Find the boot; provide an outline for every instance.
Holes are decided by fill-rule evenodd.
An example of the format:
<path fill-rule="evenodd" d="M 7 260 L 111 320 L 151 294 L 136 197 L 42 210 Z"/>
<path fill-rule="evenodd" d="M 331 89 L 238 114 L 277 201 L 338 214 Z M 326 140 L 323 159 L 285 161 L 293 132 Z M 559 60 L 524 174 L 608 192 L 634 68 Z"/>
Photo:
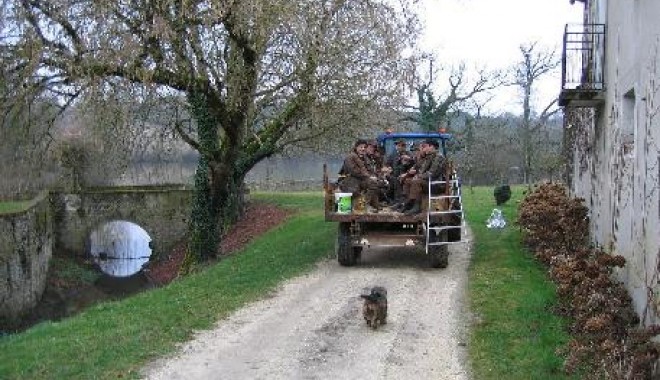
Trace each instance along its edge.
<path fill-rule="evenodd" d="M 422 211 L 421 208 L 421 202 L 415 199 L 413 207 L 409 209 L 404 212 L 405 215 L 414 215 L 418 214 Z"/>
<path fill-rule="evenodd" d="M 373 212 L 377 213 L 381 210 L 381 206 L 379 202 L 378 194 L 372 194 L 369 199 L 369 206 L 371 206 L 373 208 Z"/>

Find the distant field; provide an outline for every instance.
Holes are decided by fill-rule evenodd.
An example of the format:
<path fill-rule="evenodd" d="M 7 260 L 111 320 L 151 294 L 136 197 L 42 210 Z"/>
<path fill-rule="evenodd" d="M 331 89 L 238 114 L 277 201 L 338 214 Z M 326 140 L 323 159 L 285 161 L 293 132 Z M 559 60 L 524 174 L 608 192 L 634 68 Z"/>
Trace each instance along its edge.
<path fill-rule="evenodd" d="M 30 201 L 11 201 L 7 202 L 0 202 L 0 214 L 13 212 L 20 211 L 24 209 L 29 205 Z"/>

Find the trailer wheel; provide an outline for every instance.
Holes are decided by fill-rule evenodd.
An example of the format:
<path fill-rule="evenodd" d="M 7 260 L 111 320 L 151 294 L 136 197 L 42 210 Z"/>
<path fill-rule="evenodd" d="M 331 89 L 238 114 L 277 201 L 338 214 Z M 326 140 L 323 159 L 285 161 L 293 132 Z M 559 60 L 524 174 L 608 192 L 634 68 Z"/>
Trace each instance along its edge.
<path fill-rule="evenodd" d="M 356 254 L 360 251 L 355 251 L 351 245 L 350 238 L 350 223 L 338 223 L 338 231 L 336 245 L 335 249 L 337 254 L 337 258 L 340 265 L 345 266 L 351 266 L 355 265 L 358 254 Z"/>
<path fill-rule="evenodd" d="M 448 259 L 449 253 L 446 244 L 441 246 L 433 246 L 429 247 L 429 251 L 430 265 L 433 268 L 446 268 L 448 265 Z"/>
<path fill-rule="evenodd" d="M 363 247 L 358 246 L 354 246 L 352 249 L 355 262 L 356 263 L 360 262 L 361 260 L 361 258 Z"/>
<path fill-rule="evenodd" d="M 432 245 L 428 247 L 428 252 L 430 263 L 431 268 L 446 268 L 448 265 L 448 258 L 449 254 L 447 245 Z M 447 241 L 447 230 L 443 230 L 438 236 L 431 232 L 431 237 L 428 241 L 433 242 Z"/>

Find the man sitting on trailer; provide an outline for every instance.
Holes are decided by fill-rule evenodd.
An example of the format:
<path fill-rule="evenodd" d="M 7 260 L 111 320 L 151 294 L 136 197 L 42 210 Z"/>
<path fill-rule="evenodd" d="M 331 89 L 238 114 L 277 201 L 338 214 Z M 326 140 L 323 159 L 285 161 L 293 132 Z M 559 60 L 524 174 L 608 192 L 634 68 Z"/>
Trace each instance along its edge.
<path fill-rule="evenodd" d="M 360 139 L 355 142 L 353 150 L 345 159 L 342 167 L 339 173 L 342 178 L 339 183 L 339 186 L 342 191 L 353 193 L 353 197 L 357 197 L 361 193 L 365 193 L 365 197 L 368 205 L 373 208 L 371 212 L 377 212 L 381 209 L 378 199 L 378 180 L 374 173 L 369 170 L 366 155 L 368 141 Z"/>
<path fill-rule="evenodd" d="M 388 176 L 389 185 L 388 192 L 388 197 L 395 202 L 403 202 L 407 199 L 403 193 L 402 185 L 405 174 L 414 164 L 412 153 L 407 150 L 407 143 L 405 139 L 400 139 L 396 141 L 396 150 L 387 157 L 386 165 L 392 169 Z"/>
<path fill-rule="evenodd" d="M 422 153 L 421 159 L 409 172 L 412 176 L 407 178 L 404 184 L 404 192 L 408 194 L 408 198 L 406 202 L 399 210 L 406 215 L 414 215 L 422 212 L 422 196 L 427 192 L 429 180 L 440 180 L 446 169 L 446 160 L 444 156 L 438 152 L 439 144 L 437 140 L 431 139 L 426 139 L 420 146 Z"/>

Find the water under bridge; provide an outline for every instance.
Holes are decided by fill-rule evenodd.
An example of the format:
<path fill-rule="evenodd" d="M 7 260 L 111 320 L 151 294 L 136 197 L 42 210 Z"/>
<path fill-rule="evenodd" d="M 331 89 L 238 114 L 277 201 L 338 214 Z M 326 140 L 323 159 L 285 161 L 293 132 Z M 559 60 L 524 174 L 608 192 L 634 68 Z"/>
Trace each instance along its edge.
<path fill-rule="evenodd" d="M 92 258 L 106 274 L 113 276 L 130 276 L 139 271 L 151 258 L 166 254 L 187 234 L 193 189 L 184 185 L 173 186 L 103 187 L 86 189 L 76 192 L 54 191 L 44 192 L 34 199 L 26 209 L 0 215 L 0 318 L 16 318 L 23 312 L 35 306 L 44 290 L 51 256 L 55 252 L 60 255 Z"/>

